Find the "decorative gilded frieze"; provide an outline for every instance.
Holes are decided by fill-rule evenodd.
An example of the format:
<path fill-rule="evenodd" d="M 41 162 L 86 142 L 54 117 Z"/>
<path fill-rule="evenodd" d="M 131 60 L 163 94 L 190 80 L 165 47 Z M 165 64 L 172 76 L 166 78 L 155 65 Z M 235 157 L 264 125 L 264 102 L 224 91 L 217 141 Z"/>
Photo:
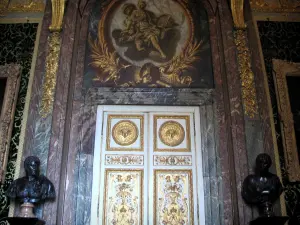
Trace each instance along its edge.
<path fill-rule="evenodd" d="M 117 165 L 140 166 L 144 165 L 144 156 L 142 155 L 118 155 L 108 154 L 106 155 L 105 156 L 105 165 Z"/>
<path fill-rule="evenodd" d="M 62 21 L 64 13 L 64 0 L 52 0 L 52 22 L 49 28 L 51 32 L 48 38 L 48 54 L 46 60 L 46 72 L 43 85 L 43 92 L 41 105 L 40 114 L 44 117 L 48 116 L 51 111 L 53 107 L 54 95 L 56 83 L 56 75 L 58 67 L 59 61 L 61 42 L 60 32 L 62 28 Z"/>
<path fill-rule="evenodd" d="M 153 158 L 153 165 L 156 166 L 191 166 L 192 164 L 192 156 L 186 155 L 187 156 L 175 155 L 154 155 Z"/>
<path fill-rule="evenodd" d="M 238 29 L 234 31 L 235 43 L 237 47 L 238 55 L 239 72 L 241 80 L 242 88 L 242 95 L 243 103 L 245 114 L 251 118 L 254 118 L 258 113 L 255 84 L 254 79 L 254 74 L 251 67 L 251 58 L 250 51 L 248 46 L 247 37 L 247 31 L 244 29 Z"/>
<path fill-rule="evenodd" d="M 188 116 L 175 115 L 171 116 L 161 115 L 154 115 L 153 129 L 154 143 L 154 151 L 169 152 L 191 152 L 190 133 L 190 117 Z"/>
<path fill-rule="evenodd" d="M 194 224 L 193 215 L 193 195 L 192 178 L 192 174 L 191 170 L 154 170 L 154 211 L 154 225 L 167 224 Z"/>
<path fill-rule="evenodd" d="M 45 6 L 44 0 L 29 0 L 25 1 L 19 0 L 10 0 L 12 1 L 6 0 L 2 0 L 0 3 L 0 16 L 4 16 L 7 13 L 27 13 L 44 12 Z"/>
<path fill-rule="evenodd" d="M 107 122 L 106 143 L 106 151 L 143 151 L 144 145 L 144 115 L 120 115 L 112 114 L 108 116 Z"/>
<path fill-rule="evenodd" d="M 263 0 L 250 0 L 250 4 L 251 8 L 254 12 L 270 12 L 289 13 L 295 13 L 300 12 L 300 3 L 299 1 L 287 0 L 276 0 L 278 1 L 273 0 L 269 1 Z"/>
<path fill-rule="evenodd" d="M 276 92 L 277 97 L 278 109 L 281 120 L 281 129 L 283 138 L 285 159 L 286 167 L 290 181 L 294 182 L 300 180 L 300 167 L 299 163 L 296 139 L 294 127 L 294 121 L 290 103 L 289 96 L 288 88 L 286 79 L 286 75 L 295 73 L 300 74 L 300 63 L 294 63 L 281 60 L 273 59 L 273 72 L 276 84 Z"/>
<path fill-rule="evenodd" d="M 103 225 L 118 224 L 142 225 L 143 217 L 143 187 L 144 189 L 143 180 L 143 170 L 133 170 L 111 169 L 106 169 L 105 174 L 105 192 L 103 204 Z"/>

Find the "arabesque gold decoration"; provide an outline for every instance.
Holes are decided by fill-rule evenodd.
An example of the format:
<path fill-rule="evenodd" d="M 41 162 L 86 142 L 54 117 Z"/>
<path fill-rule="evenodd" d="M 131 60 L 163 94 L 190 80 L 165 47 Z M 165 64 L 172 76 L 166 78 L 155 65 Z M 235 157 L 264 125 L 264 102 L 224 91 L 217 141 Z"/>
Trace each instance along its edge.
<path fill-rule="evenodd" d="M 123 146 L 127 146 L 132 144 L 137 140 L 138 136 L 138 129 L 137 127 L 132 121 L 128 120 L 122 120 L 113 126 L 112 131 L 112 136 L 115 142 L 120 145 Z"/>
<path fill-rule="evenodd" d="M 163 123 L 160 128 L 159 131 L 159 135 L 160 139 L 165 145 L 175 147 L 173 146 L 177 146 L 183 142 L 185 136 L 185 132 L 184 129 L 181 124 L 175 121 L 168 121 L 164 123 Z"/>
<path fill-rule="evenodd" d="M 247 41 L 247 31 L 244 29 L 237 29 L 234 33 L 235 39 L 235 43 L 237 47 L 238 53 L 238 57 L 239 71 L 242 84 L 242 95 L 245 114 L 251 118 L 254 118 L 258 113 L 255 84 L 254 79 L 254 75 L 251 66 L 251 59 L 250 52 Z"/>
<path fill-rule="evenodd" d="M 286 75 L 295 73 L 300 74 L 300 63 L 294 63 L 281 60 L 273 59 L 273 71 L 276 84 L 275 86 L 277 93 L 278 110 L 280 115 L 281 121 L 281 129 L 283 138 L 284 146 L 284 151 L 286 166 L 288 173 L 289 180 L 292 182 L 299 181 L 300 179 L 300 166 L 299 164 L 297 146 L 295 133 L 294 122 L 289 96 L 288 88 L 286 79 Z"/>
<path fill-rule="evenodd" d="M 59 57 L 60 49 L 60 33 L 58 32 L 52 32 L 48 38 L 48 40 L 49 52 L 46 59 L 46 71 L 43 88 L 43 92 L 41 108 L 40 112 L 43 117 L 45 117 L 49 114 L 52 109 L 53 102 L 54 98 L 54 91 L 56 84 L 56 74 L 58 66 Z"/>

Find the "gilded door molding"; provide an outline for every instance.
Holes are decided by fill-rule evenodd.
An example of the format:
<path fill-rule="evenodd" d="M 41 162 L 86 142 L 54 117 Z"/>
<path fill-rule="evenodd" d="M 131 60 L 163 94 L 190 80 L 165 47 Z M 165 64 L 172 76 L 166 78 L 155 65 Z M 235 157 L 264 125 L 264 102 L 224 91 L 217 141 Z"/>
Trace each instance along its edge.
<path fill-rule="evenodd" d="M 274 80 L 276 84 L 276 91 L 278 107 L 278 111 L 280 115 L 281 119 L 281 128 L 283 140 L 285 160 L 288 176 L 290 181 L 295 181 L 300 180 L 300 169 L 298 157 L 297 146 L 294 128 L 294 123 L 293 116 L 290 103 L 287 83 L 286 76 L 294 74 L 300 74 L 300 63 L 289 62 L 281 60 L 273 59 L 273 72 Z"/>

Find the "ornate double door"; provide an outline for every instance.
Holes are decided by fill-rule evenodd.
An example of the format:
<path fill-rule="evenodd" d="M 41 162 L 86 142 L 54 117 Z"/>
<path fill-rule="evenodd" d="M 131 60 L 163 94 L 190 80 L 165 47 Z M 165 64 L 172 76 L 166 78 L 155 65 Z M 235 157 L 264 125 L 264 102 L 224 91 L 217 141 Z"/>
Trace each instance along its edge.
<path fill-rule="evenodd" d="M 205 224 L 203 183 L 199 113 L 199 107 L 180 107 L 98 106 L 95 141 L 93 179 L 93 190 L 91 224 L 116 225 L 182 225 Z"/>

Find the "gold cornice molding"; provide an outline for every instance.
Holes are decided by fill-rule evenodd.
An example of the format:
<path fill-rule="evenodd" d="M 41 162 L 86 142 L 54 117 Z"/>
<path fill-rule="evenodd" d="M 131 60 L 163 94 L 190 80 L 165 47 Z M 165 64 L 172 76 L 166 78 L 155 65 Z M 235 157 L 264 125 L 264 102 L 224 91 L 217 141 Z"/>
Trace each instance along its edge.
<path fill-rule="evenodd" d="M 281 121 L 281 129 L 283 141 L 285 161 L 289 179 L 292 182 L 300 180 L 300 167 L 298 157 L 296 138 L 295 133 L 293 116 L 290 103 L 287 83 L 286 76 L 296 73 L 300 74 L 300 63 L 296 63 L 284 61 L 282 60 L 274 59 L 272 60 L 273 66 L 273 74 L 275 83 L 277 100 L 278 106 L 278 111 L 280 115 Z"/>
<path fill-rule="evenodd" d="M 290 13 L 300 13 L 300 2 L 289 0 L 280 0 L 276 1 L 274 0 L 270 1 L 262 0 L 250 0 L 250 4 L 252 11 L 257 12 L 263 12 Z"/>
<path fill-rule="evenodd" d="M 235 28 L 240 29 L 245 29 L 246 27 L 244 16 L 244 0 L 231 0 L 231 8 L 233 20 Z"/>

